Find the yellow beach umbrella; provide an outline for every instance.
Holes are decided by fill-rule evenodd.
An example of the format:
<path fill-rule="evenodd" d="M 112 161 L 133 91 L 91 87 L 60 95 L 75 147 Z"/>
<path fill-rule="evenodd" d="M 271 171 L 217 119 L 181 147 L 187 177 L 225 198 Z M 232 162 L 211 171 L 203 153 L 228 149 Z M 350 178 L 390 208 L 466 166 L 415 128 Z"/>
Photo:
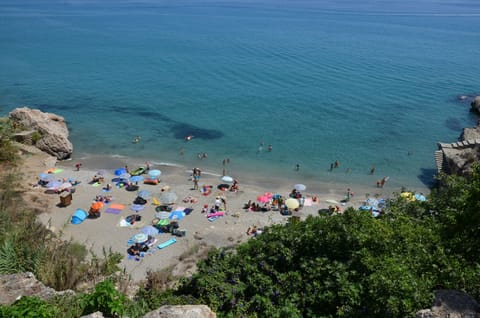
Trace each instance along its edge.
<path fill-rule="evenodd" d="M 295 209 L 299 207 L 299 201 L 297 199 L 293 198 L 290 198 L 285 201 L 285 205 L 290 209 Z"/>

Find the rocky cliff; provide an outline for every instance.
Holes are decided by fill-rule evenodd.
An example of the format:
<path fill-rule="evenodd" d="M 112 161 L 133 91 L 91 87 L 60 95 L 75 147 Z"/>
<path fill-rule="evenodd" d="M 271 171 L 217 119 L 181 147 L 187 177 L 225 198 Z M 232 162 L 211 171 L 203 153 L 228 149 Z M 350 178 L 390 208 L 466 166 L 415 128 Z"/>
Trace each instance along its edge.
<path fill-rule="evenodd" d="M 480 162 L 480 126 L 469 128 L 464 128 L 462 133 L 459 137 L 459 141 L 452 143 L 438 143 L 438 147 L 439 149 L 436 154 L 437 164 L 438 171 L 450 174 L 454 174 L 464 176 L 469 176 L 472 171 L 472 164 Z"/>
<path fill-rule="evenodd" d="M 73 152 L 73 144 L 68 140 L 69 132 L 64 118 L 58 115 L 50 113 L 44 113 L 37 109 L 31 109 L 27 107 L 22 108 L 18 108 L 9 113 L 9 118 L 13 123 L 15 127 L 24 129 L 23 133 L 17 134 L 20 136 L 26 136 L 30 134 L 30 139 L 33 145 L 43 151 L 61 160 L 69 159 Z"/>
<path fill-rule="evenodd" d="M 53 297 L 67 293 L 75 293 L 71 290 L 58 292 L 51 288 L 47 287 L 42 283 L 38 281 L 32 273 L 28 272 L 22 273 L 6 275 L 0 275 L 0 304 L 5 304 L 9 305 L 24 296 L 35 296 L 47 300 Z M 167 305 L 146 314 L 143 318 L 215 318 L 216 314 L 206 305 L 197 305 L 169 306 Z M 100 318 L 104 317 L 102 313 L 98 312 L 93 314 L 82 317 L 84 318 Z"/>

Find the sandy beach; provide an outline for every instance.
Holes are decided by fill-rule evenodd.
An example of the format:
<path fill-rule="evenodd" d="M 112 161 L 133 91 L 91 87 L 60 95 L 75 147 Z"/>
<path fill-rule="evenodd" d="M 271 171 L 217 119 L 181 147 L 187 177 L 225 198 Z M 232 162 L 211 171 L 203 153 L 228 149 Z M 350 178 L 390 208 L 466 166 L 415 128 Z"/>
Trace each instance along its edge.
<path fill-rule="evenodd" d="M 161 170 L 160 183 L 156 185 L 139 183 L 139 190 L 148 190 L 154 198 L 160 196 L 162 187 L 168 186 L 171 192 L 175 192 L 178 198 L 173 206 L 175 211 L 182 208 L 193 208 L 192 212 L 179 221 L 179 229 L 186 230 L 186 237 L 176 237 L 177 242 L 163 249 L 156 248 L 157 245 L 172 238 L 171 234 L 163 233 L 156 236 L 157 242 L 151 253 L 146 255 L 138 261 L 128 258 L 126 251 L 129 245 L 128 240 L 136 234 L 141 232 L 143 226 L 150 225 L 155 216 L 155 206 L 150 198 L 144 208 L 137 213 L 143 218 L 133 226 L 125 227 L 120 226 L 121 219 L 136 213 L 131 208 L 138 191 L 130 192 L 122 188 L 117 188 L 112 180 L 115 176 L 114 171 L 127 165 L 133 169 L 144 164 L 143 162 L 133 162 L 123 158 L 100 158 L 78 161 L 83 164 L 78 172 L 75 167 L 76 161 L 57 162 L 53 168 L 53 161 L 44 155 L 36 154 L 26 156 L 23 171 L 26 182 L 30 183 L 28 194 L 38 202 L 45 202 L 37 198 L 46 198 L 49 205 L 36 208 L 46 212 L 39 214 L 39 220 L 67 240 L 71 239 L 83 243 L 100 256 L 104 248 L 120 253 L 125 256 L 120 266 L 130 275 L 133 281 L 143 280 L 148 269 L 155 270 L 179 264 L 181 255 L 201 244 L 216 247 L 227 246 L 251 239 L 246 233 L 248 228 L 252 226 L 263 227 L 272 224 L 281 224 L 287 222 L 291 216 L 282 216 L 279 211 L 257 212 L 250 212 L 242 208 L 249 200 L 256 201 L 257 197 L 267 192 L 288 196 L 297 181 L 276 179 L 262 180 L 245 180 L 240 176 L 235 176 L 239 181 L 239 192 L 220 191 L 217 186 L 222 183 L 219 174 L 203 170 L 199 185 L 213 185 L 212 192 L 206 196 L 198 190 L 193 190 L 192 171 L 193 167 L 153 166 L 149 168 Z M 307 189 L 301 193 L 307 198 L 318 197 L 319 203 L 306 201 L 305 206 L 292 214 L 304 218 L 308 215 L 318 215 L 318 210 L 327 208 L 331 205 L 330 200 L 340 201 L 345 198 L 345 191 L 349 187 L 354 194 L 350 201 L 340 207 L 344 209 L 352 206 L 357 208 L 364 204 L 366 197 L 371 196 L 386 198 L 401 190 L 388 188 L 388 182 L 384 188 L 358 188 L 351 185 L 327 184 L 305 184 Z M 65 207 L 60 206 L 60 194 L 48 193 L 45 187 L 31 186 L 38 182 L 38 175 L 52 168 L 58 169 L 53 175 L 57 180 L 74 179 L 80 182 L 75 188 L 71 204 Z M 87 211 L 98 194 L 112 196 L 112 201 L 101 209 L 101 217 L 94 219 L 86 219 L 80 224 L 71 224 L 72 216 L 78 208 Z M 227 204 L 226 215 L 210 222 L 201 211 L 204 205 L 213 206 L 216 196 L 225 196 Z M 96 186 L 89 183 L 99 170 L 103 171 L 105 183 Z M 118 214 L 104 212 L 112 203 L 125 206 Z M 106 183 L 114 185 L 108 193 L 103 190 Z M 195 203 L 182 201 L 187 197 L 195 198 Z M 188 270 L 184 267 L 185 272 L 177 272 L 176 275 L 188 274 Z"/>

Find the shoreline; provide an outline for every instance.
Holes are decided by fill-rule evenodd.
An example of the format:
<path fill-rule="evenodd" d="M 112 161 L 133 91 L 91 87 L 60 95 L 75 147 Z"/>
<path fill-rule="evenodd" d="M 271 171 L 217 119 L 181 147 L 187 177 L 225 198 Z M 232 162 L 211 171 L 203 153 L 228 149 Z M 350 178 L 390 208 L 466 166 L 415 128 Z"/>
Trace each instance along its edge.
<path fill-rule="evenodd" d="M 37 195 L 46 198 L 50 205 L 38 217 L 39 221 L 66 240 L 72 239 L 84 244 L 98 255 L 102 255 L 104 249 L 120 253 L 125 256 L 119 266 L 129 274 L 134 282 L 142 281 L 149 270 L 159 270 L 171 266 L 175 266 L 177 274 L 188 275 L 194 270 L 193 265 L 186 269 L 181 269 L 182 256 L 201 245 L 220 247 L 235 245 L 251 238 L 246 232 L 249 227 L 254 226 L 261 227 L 288 222 L 291 216 L 282 216 L 278 211 L 260 212 L 248 212 L 242 208 L 249 200 L 255 201 L 258 196 L 267 192 L 278 193 L 287 198 L 295 183 L 305 183 L 307 189 L 301 193 L 308 197 L 317 196 L 321 202 L 303 208 L 293 214 L 302 219 L 309 215 L 318 215 L 318 210 L 328 208 L 329 204 L 324 200 L 335 200 L 340 202 L 344 198 L 346 189 L 350 188 L 356 195 L 341 208 L 353 207 L 357 208 L 363 204 L 367 196 L 390 197 L 401 189 L 393 188 L 387 183 L 384 188 L 362 187 L 349 184 L 325 183 L 312 184 L 304 182 L 299 178 L 295 180 L 272 177 L 268 179 L 247 175 L 233 176 L 239 180 L 240 192 L 224 191 L 217 190 L 217 185 L 221 183 L 220 174 L 206 169 L 202 173 L 200 188 L 204 184 L 213 185 L 213 192 L 205 197 L 197 190 L 192 190 L 191 167 L 179 166 L 151 165 L 151 169 L 158 169 L 162 171 L 159 185 L 149 185 L 139 184 L 141 190 L 146 190 L 158 197 L 163 186 L 167 185 L 179 196 L 174 207 L 191 207 L 194 211 L 179 221 L 180 229 L 186 230 L 187 236 L 177 238 L 177 243 L 165 249 L 153 248 L 154 252 L 137 261 L 128 259 L 126 251 L 129 238 L 140 232 L 142 227 L 150 224 L 155 215 L 155 207 L 150 199 L 141 212 L 142 220 L 134 227 L 123 228 L 119 226 L 120 221 L 128 215 L 136 214 L 130 209 L 137 194 L 114 187 L 108 194 L 113 197 L 112 203 L 121 204 L 126 207 L 117 215 L 103 212 L 99 219 L 88 219 L 77 225 L 71 223 L 71 217 L 76 210 L 80 208 L 87 211 L 97 195 L 105 194 L 101 187 L 94 187 L 88 183 L 98 170 L 105 169 L 105 183 L 110 183 L 114 175 L 114 169 L 128 165 L 132 170 L 143 163 L 131 158 L 110 158 L 101 156 L 75 160 L 61 161 L 56 163 L 55 168 L 64 170 L 54 176 L 58 179 L 73 178 L 81 182 L 75 188 L 71 205 L 64 207 L 59 206 L 59 194 L 45 194 L 45 188 L 37 187 L 30 190 Z M 225 216 L 211 222 L 201 212 L 203 205 L 212 206 L 217 195 L 223 195 L 226 199 L 228 208 Z M 39 160 L 34 154 L 26 158 L 24 165 L 29 167 L 25 174 L 29 181 L 38 179 L 38 175 L 51 167 Z M 156 245 L 171 238 L 171 234 L 158 234 Z M 190 196 L 199 200 L 195 203 L 183 203 L 182 199 Z M 81 171 L 76 171 L 74 165 L 78 162 L 82 163 Z"/>

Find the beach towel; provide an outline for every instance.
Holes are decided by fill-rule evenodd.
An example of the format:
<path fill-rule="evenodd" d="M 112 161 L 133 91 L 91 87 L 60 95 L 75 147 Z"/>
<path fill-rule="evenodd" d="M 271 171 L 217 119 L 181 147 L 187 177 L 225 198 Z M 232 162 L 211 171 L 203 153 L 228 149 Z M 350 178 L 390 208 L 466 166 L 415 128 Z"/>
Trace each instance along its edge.
<path fill-rule="evenodd" d="M 216 216 L 214 217 L 210 217 L 206 218 L 208 219 L 208 221 L 212 222 L 220 218 L 220 216 Z"/>
<path fill-rule="evenodd" d="M 120 214 L 123 209 L 124 209 L 124 205 L 113 203 L 111 203 L 107 209 L 104 211 L 107 213 L 116 214 Z"/>
<path fill-rule="evenodd" d="M 312 206 L 313 202 L 312 203 L 312 198 L 306 198 L 304 202 L 304 206 Z"/>
<path fill-rule="evenodd" d="M 50 169 L 46 170 L 46 173 L 55 174 L 57 174 L 63 172 L 63 169 L 57 168 L 48 168 Z"/>
<path fill-rule="evenodd" d="M 97 182 L 90 184 L 94 187 L 96 187 L 100 186 L 100 183 L 99 182 Z"/>
<path fill-rule="evenodd" d="M 207 213 L 207 218 L 220 217 L 224 216 L 225 213 L 222 211 L 217 212 L 208 214 Z"/>
<path fill-rule="evenodd" d="M 193 210 L 193 208 L 185 208 L 183 212 L 187 215 L 189 215 Z"/>
<path fill-rule="evenodd" d="M 169 240 L 162 243 L 158 245 L 157 246 L 158 249 L 162 249 L 171 245 L 175 243 L 176 243 L 176 239 L 174 238 L 173 238 L 169 239 Z"/>

